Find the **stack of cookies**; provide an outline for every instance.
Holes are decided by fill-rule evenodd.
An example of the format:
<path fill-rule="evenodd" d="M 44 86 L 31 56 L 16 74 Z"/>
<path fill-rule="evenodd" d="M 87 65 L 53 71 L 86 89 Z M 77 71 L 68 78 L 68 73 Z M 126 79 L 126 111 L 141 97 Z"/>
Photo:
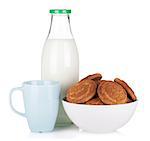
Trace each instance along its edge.
<path fill-rule="evenodd" d="M 115 78 L 114 81 L 102 80 L 102 76 L 100 73 L 96 73 L 92 75 L 89 75 L 81 80 L 77 83 L 69 88 L 67 91 L 66 99 L 68 102 L 80 104 L 95 105 L 107 105 L 122 104 L 129 103 L 135 101 L 137 99 L 133 91 L 128 85 L 127 83 L 122 80 L 118 78 Z"/>

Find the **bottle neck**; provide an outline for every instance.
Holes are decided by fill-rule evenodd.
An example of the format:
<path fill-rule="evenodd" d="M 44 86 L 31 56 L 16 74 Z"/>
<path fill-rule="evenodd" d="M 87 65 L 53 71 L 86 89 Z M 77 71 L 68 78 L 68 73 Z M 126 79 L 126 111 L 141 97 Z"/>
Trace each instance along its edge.
<path fill-rule="evenodd" d="M 51 18 L 51 23 L 49 32 L 48 37 L 48 39 L 71 39 L 73 38 L 71 30 L 70 22 L 70 18 L 69 15 L 59 15 L 55 14 L 57 15 L 52 15 Z"/>

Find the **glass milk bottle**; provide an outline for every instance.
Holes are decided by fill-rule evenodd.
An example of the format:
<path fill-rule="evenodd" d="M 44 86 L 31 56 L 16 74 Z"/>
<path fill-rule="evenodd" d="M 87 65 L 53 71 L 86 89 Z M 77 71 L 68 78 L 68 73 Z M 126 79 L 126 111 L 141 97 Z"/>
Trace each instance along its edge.
<path fill-rule="evenodd" d="M 60 82 L 61 84 L 61 99 L 63 99 L 66 95 L 66 90 L 72 85 L 78 81 L 79 77 L 79 59 L 77 47 L 71 31 L 70 20 L 70 16 L 71 10 L 65 9 L 52 9 L 51 11 L 50 9 L 51 17 L 51 23 L 49 32 L 43 49 L 42 58 L 42 76 L 41 76 L 43 80 L 55 80 Z M 57 120 L 56 125 L 57 126 L 63 126 L 71 124 L 71 122 L 65 112 L 62 105 L 62 102 L 60 101 L 59 111 Z"/>

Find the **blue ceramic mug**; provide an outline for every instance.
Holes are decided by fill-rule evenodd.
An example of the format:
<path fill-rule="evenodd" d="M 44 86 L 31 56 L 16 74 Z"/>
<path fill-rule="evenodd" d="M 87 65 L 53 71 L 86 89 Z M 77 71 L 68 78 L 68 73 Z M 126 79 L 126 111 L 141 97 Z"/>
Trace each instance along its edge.
<path fill-rule="evenodd" d="M 36 80 L 34 81 L 28 81 L 23 83 L 22 86 L 23 87 L 14 88 L 11 90 L 10 95 L 10 105 L 12 110 L 16 113 L 22 116 L 27 118 L 28 123 L 29 127 L 32 132 L 49 132 L 53 130 L 54 128 L 58 112 L 59 103 L 60 87 L 60 83 L 56 81 Z M 16 110 L 13 105 L 12 102 L 12 96 L 14 91 L 16 91 L 19 90 L 23 92 L 23 96 L 25 111 L 25 113 L 22 113 Z"/>

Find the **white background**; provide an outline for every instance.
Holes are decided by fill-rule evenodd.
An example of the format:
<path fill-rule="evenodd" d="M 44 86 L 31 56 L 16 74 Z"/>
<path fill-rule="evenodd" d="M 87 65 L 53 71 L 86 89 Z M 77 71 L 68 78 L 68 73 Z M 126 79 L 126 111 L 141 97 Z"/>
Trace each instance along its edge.
<path fill-rule="evenodd" d="M 150 126 L 150 74 L 150 55 L 149 51 L 150 45 L 150 0 L 4 0 L 0 2 L 0 140 L 26 141 L 31 140 L 60 140 L 111 140 L 120 141 L 141 140 L 145 138 L 149 138 Z M 42 48 L 49 29 L 50 21 L 50 15 L 48 12 L 50 8 L 72 8 L 71 21 L 72 30 L 78 47 L 80 58 L 80 78 L 92 73 L 99 72 L 103 74 L 104 79 L 112 79 L 117 76 L 127 81 L 134 90 L 139 100 L 139 103 L 135 114 L 128 124 L 116 132 L 108 134 L 93 134 L 80 131 L 75 127 L 56 129 L 54 132 L 46 134 L 35 134 L 31 133 L 25 119 L 15 114 L 10 110 L 8 98 L 10 89 L 13 87 L 20 86 L 23 81 L 36 79 L 40 79 L 41 57 Z M 16 94 L 17 100 L 15 101 L 15 105 L 19 110 L 23 110 L 22 94 Z"/>

